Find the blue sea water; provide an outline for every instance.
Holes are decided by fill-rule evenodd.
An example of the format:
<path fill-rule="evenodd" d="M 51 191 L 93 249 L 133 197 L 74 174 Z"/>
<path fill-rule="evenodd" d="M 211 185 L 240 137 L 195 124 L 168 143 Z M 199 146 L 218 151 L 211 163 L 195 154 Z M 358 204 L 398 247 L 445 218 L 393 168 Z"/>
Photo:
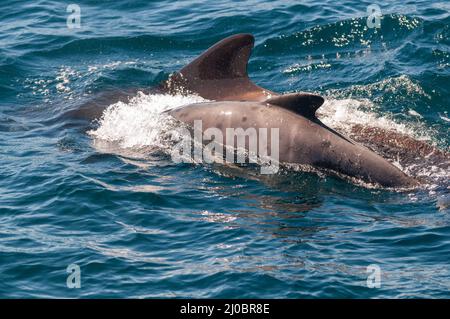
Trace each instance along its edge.
<path fill-rule="evenodd" d="M 211 45 L 229 35 L 244 32 L 253 34 L 257 40 L 249 65 L 249 75 L 259 85 L 278 92 L 310 91 L 322 94 L 328 100 L 321 110 L 324 122 L 345 132 L 351 124 L 368 124 L 396 130 L 449 151 L 450 5 L 448 1 L 267 1 L 100 1 L 6 0 L 0 6 L 0 297 L 125 298 L 185 297 L 228 298 L 435 298 L 450 297 L 450 217 L 448 207 L 449 171 L 418 163 L 418 174 L 429 177 L 429 186 L 417 190 L 402 192 L 362 187 L 331 176 L 313 173 L 285 171 L 275 176 L 260 176 L 250 171 L 203 165 L 173 163 L 159 142 L 164 128 L 157 110 L 194 101 L 196 97 L 141 95 L 132 103 L 112 104 L 102 122 L 88 124 L 63 116 L 83 104 L 86 99 L 107 90 L 151 87 L 189 62 Z M 67 6 L 73 2 L 81 8 L 80 28 L 67 28 Z M 367 27 L 367 7 L 378 3 L 383 15 L 378 29 Z M 67 266 L 77 264 L 81 272 L 80 289 L 67 287 Z M 380 287 L 368 288 L 367 281 L 372 269 L 380 269 Z"/>

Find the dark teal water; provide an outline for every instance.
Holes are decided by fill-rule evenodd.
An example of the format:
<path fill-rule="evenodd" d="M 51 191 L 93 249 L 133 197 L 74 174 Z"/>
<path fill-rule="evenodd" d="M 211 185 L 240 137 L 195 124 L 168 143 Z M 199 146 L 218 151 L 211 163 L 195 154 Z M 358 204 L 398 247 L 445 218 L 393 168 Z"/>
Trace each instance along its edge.
<path fill-rule="evenodd" d="M 174 164 L 158 143 L 163 125 L 154 109 L 189 102 L 181 97 L 143 96 L 132 104 L 116 105 L 101 124 L 88 124 L 61 116 L 81 105 L 85 99 L 112 88 L 144 88 L 155 85 L 220 39 L 235 33 L 251 32 L 257 40 L 248 70 L 254 82 L 280 93 L 301 90 L 318 92 L 328 98 L 323 110 L 324 121 L 345 131 L 353 122 L 394 129 L 449 150 L 450 17 L 449 1 L 384 1 L 380 4 L 383 16 L 380 29 L 367 28 L 366 8 L 372 1 L 196 1 L 75 1 L 81 8 L 81 29 L 67 29 L 67 1 L 5 1 L 0 5 L 0 297 L 230 297 L 309 298 L 450 297 L 450 218 L 447 204 L 449 171 L 418 163 L 420 175 L 430 178 L 427 187 L 406 193 L 361 187 L 329 176 L 287 171 L 271 177 L 201 165 Z M 74 263 L 81 267 L 81 289 L 68 289 L 66 266 Z M 366 267 L 373 263 L 381 268 L 381 288 L 368 288 Z"/>

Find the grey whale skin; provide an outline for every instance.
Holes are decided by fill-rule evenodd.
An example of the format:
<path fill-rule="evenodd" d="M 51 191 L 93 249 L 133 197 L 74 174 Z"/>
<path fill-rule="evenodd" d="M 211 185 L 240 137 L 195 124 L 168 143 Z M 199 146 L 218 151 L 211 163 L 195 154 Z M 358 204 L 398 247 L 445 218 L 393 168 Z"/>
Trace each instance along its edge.
<path fill-rule="evenodd" d="M 253 36 L 244 33 L 226 38 L 213 46 L 178 73 L 173 74 L 169 80 L 162 86 L 162 91 L 171 92 L 182 89 L 216 101 L 187 105 L 167 112 L 180 121 L 192 126 L 195 120 L 201 120 L 203 131 L 212 127 L 221 129 L 224 137 L 226 128 L 242 129 L 255 128 L 279 128 L 279 162 L 305 164 L 320 168 L 329 169 L 342 174 L 386 187 L 409 187 L 416 186 L 418 182 L 404 173 L 385 159 L 363 146 L 341 135 L 323 124 L 315 115 L 316 110 L 323 104 L 324 100 L 321 96 L 308 93 L 297 93 L 280 95 L 257 86 L 247 77 L 247 65 L 254 42 Z M 234 145 L 232 141 L 225 141 L 226 145 Z M 267 146 L 270 151 L 270 138 Z"/>

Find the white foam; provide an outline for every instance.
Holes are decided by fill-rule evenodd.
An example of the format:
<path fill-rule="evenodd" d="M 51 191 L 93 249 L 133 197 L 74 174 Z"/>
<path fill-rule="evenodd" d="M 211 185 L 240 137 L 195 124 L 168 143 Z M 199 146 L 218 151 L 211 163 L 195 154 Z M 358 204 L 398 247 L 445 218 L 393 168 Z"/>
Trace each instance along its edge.
<path fill-rule="evenodd" d="M 359 124 L 359 125 L 377 127 L 390 130 L 394 130 L 409 135 L 414 134 L 414 131 L 406 125 L 401 123 L 396 122 L 388 116 L 381 116 L 373 111 L 376 107 L 372 102 L 366 99 L 357 100 L 349 98 L 343 99 L 327 98 L 324 104 L 319 110 L 319 118 L 327 125 L 334 128 L 340 128 L 347 131 L 354 125 Z"/>
<path fill-rule="evenodd" d="M 174 128 L 174 123 L 172 118 L 163 112 L 173 108 L 188 104 L 202 102 L 207 100 L 195 95 L 184 96 L 182 95 L 167 95 L 161 94 L 147 95 L 141 92 L 128 103 L 118 102 L 109 106 L 104 112 L 103 116 L 99 121 L 99 128 L 87 132 L 96 139 L 118 144 L 121 148 L 135 148 L 152 146 L 161 148 L 163 140 L 167 137 L 167 133 Z"/>
<path fill-rule="evenodd" d="M 328 126 L 342 131 L 345 133 L 350 133 L 353 126 L 358 125 L 374 127 L 380 128 L 391 131 L 395 131 L 412 137 L 421 140 L 431 141 L 432 137 L 428 133 L 421 123 L 402 123 L 393 119 L 392 114 L 380 115 L 377 111 L 377 107 L 374 103 L 367 99 L 354 99 L 350 98 L 338 99 L 329 97 L 318 111 L 318 115 L 322 122 Z"/>

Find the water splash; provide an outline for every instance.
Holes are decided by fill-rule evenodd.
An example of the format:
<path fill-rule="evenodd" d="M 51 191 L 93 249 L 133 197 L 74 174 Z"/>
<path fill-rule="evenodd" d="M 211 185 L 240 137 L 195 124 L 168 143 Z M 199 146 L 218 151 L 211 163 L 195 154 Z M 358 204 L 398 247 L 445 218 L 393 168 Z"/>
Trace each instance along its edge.
<path fill-rule="evenodd" d="M 99 121 L 99 127 L 87 133 L 97 140 L 113 143 L 122 148 L 141 148 L 143 147 L 164 148 L 168 147 L 164 140 L 171 139 L 173 134 L 176 134 L 176 128 L 179 124 L 171 117 L 164 112 L 179 106 L 207 101 L 196 95 L 172 95 L 160 94 L 148 95 L 141 92 L 128 103 L 118 102 L 109 106 L 105 111 L 102 117 Z"/>
<path fill-rule="evenodd" d="M 431 140 L 431 137 L 426 135 L 422 136 L 417 136 L 417 128 L 413 127 L 409 124 L 402 123 L 394 121 L 390 115 L 380 115 L 376 112 L 377 106 L 371 101 L 367 99 L 355 99 L 351 98 L 339 99 L 332 97 L 326 99 L 325 103 L 319 110 L 318 114 L 321 120 L 328 126 L 342 130 L 346 133 L 350 133 L 352 126 L 357 124 L 365 126 L 369 126 L 383 128 L 383 129 L 396 131 L 404 134 L 426 140 Z"/>

